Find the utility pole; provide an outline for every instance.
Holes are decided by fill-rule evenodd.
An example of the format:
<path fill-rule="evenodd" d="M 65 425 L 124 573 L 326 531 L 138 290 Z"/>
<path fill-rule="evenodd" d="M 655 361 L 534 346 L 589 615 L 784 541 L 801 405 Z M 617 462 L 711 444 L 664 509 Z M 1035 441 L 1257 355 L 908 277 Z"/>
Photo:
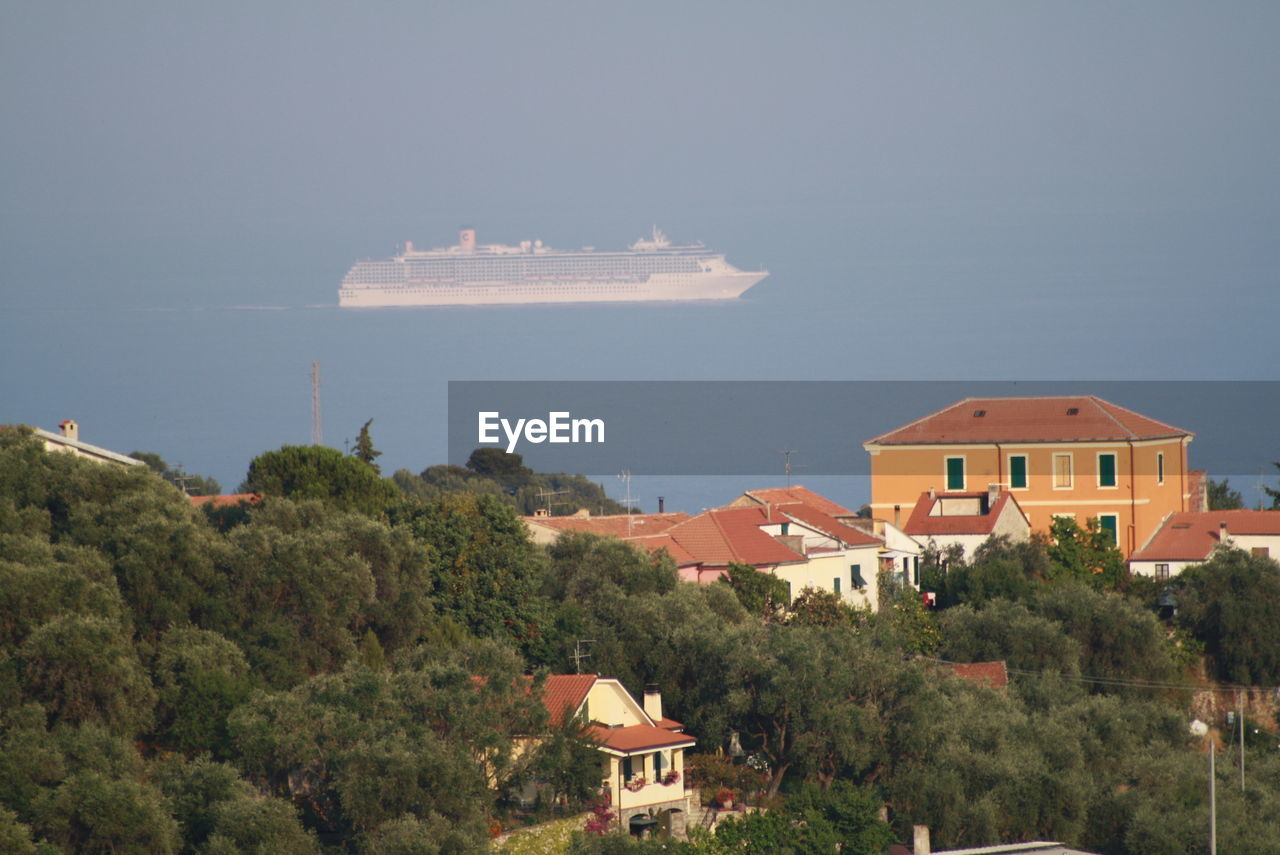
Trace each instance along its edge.
<path fill-rule="evenodd" d="M 312 411 L 311 444 L 315 446 L 323 445 L 322 425 L 320 407 L 320 387 L 319 362 L 313 361 L 311 365 L 311 407 Z"/>
<path fill-rule="evenodd" d="M 1243 689 L 1237 689 L 1237 714 L 1239 729 L 1240 767 L 1240 782 L 1242 793 L 1245 789 L 1245 723 L 1243 713 Z"/>
<path fill-rule="evenodd" d="M 1216 855 L 1216 804 L 1215 781 L 1215 741 L 1210 737 L 1209 787 L 1210 815 L 1209 819 L 1210 855 Z"/>

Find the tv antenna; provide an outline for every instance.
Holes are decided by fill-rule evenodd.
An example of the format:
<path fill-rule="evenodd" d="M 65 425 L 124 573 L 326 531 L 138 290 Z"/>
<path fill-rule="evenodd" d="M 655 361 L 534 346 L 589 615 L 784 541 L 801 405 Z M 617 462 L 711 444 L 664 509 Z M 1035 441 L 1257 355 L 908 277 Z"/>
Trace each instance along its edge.
<path fill-rule="evenodd" d="M 551 497 L 559 495 L 568 494 L 570 491 L 566 489 L 555 491 L 549 491 L 539 487 L 537 495 L 539 501 L 545 501 L 545 509 L 548 516 L 550 516 L 553 505 L 564 505 L 570 503 L 561 501 L 554 503 L 550 501 Z"/>
<path fill-rule="evenodd" d="M 581 665 L 583 660 L 590 658 L 590 654 L 583 651 L 583 645 L 596 643 L 595 640 L 587 639 L 575 640 L 574 653 L 569 657 L 575 662 L 575 673 L 582 674 Z"/>
<path fill-rule="evenodd" d="M 631 491 L 631 474 L 629 470 L 624 470 L 619 474 L 618 478 L 624 482 L 625 488 L 625 498 L 620 502 L 626 507 L 627 519 L 627 534 L 629 538 L 632 534 L 632 526 L 633 522 L 632 518 L 634 511 L 634 505 L 638 500 L 632 498 Z"/>
<path fill-rule="evenodd" d="M 173 483 L 185 494 L 189 495 L 188 484 L 192 477 L 182 469 L 183 465 L 179 460 L 171 474 Z"/>
<path fill-rule="evenodd" d="M 791 455 L 799 453 L 796 449 L 784 449 L 777 452 L 784 456 L 784 471 L 786 478 L 786 486 L 790 488 L 793 464 L 791 462 Z M 795 464 L 795 468 L 805 468 L 805 464 Z"/>
<path fill-rule="evenodd" d="M 311 407 L 312 411 L 311 442 L 313 446 L 323 445 L 323 437 L 320 404 L 320 386 L 319 363 L 314 360 L 311 365 Z"/>

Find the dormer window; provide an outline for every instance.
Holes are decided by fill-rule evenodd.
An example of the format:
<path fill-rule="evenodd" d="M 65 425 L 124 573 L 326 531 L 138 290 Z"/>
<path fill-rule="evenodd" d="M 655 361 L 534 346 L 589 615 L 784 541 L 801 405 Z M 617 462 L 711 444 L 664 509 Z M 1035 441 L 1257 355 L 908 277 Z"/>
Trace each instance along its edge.
<path fill-rule="evenodd" d="M 1079 414 L 1079 409 L 1075 407 L 1067 408 L 1066 414 L 1069 416 L 1074 416 Z"/>
<path fill-rule="evenodd" d="M 978 409 L 973 412 L 973 417 L 978 418 L 985 417 L 986 413 L 986 409 Z"/>

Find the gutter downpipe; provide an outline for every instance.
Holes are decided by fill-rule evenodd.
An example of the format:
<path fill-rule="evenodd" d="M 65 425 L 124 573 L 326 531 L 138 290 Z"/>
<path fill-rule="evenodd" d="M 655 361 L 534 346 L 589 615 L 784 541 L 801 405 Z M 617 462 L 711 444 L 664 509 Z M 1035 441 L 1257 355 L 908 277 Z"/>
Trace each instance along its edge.
<path fill-rule="evenodd" d="M 1135 451 L 1132 439 L 1128 440 L 1130 463 L 1130 523 L 1128 527 L 1127 536 L 1128 547 L 1126 551 L 1126 572 L 1128 566 L 1127 557 L 1132 554 L 1136 547 L 1136 522 Z"/>

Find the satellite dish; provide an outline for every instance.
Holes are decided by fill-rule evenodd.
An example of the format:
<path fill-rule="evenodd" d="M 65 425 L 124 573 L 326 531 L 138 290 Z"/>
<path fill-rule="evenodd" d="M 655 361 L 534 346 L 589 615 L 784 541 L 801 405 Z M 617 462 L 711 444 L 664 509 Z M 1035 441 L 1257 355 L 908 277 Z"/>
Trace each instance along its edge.
<path fill-rule="evenodd" d="M 1195 718 L 1190 724 L 1189 729 L 1191 734 L 1198 737 L 1202 737 L 1206 735 L 1209 729 L 1207 724 Z"/>

